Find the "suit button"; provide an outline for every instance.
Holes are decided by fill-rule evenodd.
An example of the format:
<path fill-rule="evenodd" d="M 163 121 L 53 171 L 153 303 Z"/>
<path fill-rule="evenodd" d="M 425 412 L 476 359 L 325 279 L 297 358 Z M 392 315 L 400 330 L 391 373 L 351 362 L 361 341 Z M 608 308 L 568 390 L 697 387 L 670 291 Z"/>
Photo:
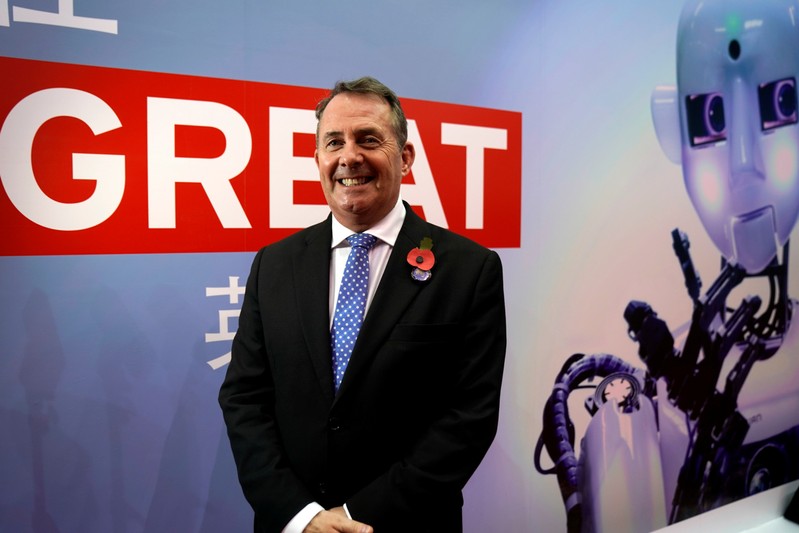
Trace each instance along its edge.
<path fill-rule="evenodd" d="M 327 491 L 327 487 L 325 482 L 320 482 L 318 485 L 318 489 L 320 494 L 322 495 L 326 494 Z"/>
<path fill-rule="evenodd" d="M 328 422 L 328 426 L 331 431 L 338 431 L 343 428 L 342 427 L 342 422 L 339 418 L 333 417 L 331 417 Z"/>

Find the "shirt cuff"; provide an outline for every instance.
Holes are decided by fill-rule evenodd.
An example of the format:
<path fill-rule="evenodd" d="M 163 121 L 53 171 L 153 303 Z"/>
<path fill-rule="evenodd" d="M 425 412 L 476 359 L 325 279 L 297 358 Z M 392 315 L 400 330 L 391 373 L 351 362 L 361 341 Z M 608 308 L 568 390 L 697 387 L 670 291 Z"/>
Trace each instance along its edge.
<path fill-rule="evenodd" d="M 343 508 L 347 516 L 350 520 L 353 520 L 352 516 L 348 509 L 346 502 L 344 505 L 343 503 Z"/>
<path fill-rule="evenodd" d="M 300 512 L 295 515 L 283 529 L 281 533 L 302 533 L 305 528 L 318 513 L 324 510 L 322 506 L 315 502 L 312 502 L 305 506 Z"/>

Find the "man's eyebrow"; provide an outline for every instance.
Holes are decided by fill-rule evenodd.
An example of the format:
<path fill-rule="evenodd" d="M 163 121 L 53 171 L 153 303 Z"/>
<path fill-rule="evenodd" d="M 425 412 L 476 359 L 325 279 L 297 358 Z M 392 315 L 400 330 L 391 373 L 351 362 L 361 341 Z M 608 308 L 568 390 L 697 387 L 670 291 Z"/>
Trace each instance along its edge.
<path fill-rule="evenodd" d="M 359 137 L 366 135 L 379 135 L 381 132 L 380 128 L 369 126 L 354 130 L 355 135 Z M 326 139 L 330 138 L 339 137 L 344 135 L 342 131 L 335 130 L 331 130 L 323 133 L 322 137 Z"/>
<path fill-rule="evenodd" d="M 356 135 L 360 136 L 367 135 L 375 135 L 379 134 L 381 130 L 379 129 L 380 128 L 368 126 L 370 127 L 365 127 L 358 129 L 355 131 Z"/>
<path fill-rule="evenodd" d="M 339 131 L 327 131 L 329 132 L 324 132 L 323 137 L 324 139 L 335 137 L 340 137 L 343 133 Z"/>

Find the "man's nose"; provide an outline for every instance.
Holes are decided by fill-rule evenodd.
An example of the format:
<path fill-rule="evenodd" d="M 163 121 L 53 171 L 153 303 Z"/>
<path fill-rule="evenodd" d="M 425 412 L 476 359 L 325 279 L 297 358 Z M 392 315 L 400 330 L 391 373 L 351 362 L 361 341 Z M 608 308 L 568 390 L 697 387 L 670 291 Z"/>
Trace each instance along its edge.
<path fill-rule="evenodd" d="M 349 141 L 350 142 L 346 142 L 340 153 L 339 162 L 339 166 L 354 167 L 359 165 L 363 162 L 363 158 L 361 150 L 357 143 Z"/>

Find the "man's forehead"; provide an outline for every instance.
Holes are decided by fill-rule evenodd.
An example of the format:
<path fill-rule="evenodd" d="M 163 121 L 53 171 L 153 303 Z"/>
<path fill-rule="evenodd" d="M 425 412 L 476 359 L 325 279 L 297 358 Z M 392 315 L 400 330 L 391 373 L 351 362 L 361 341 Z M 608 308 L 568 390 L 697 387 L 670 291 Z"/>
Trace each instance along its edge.
<path fill-rule="evenodd" d="M 344 132 L 367 133 L 380 131 L 390 126 L 390 109 L 387 103 L 377 95 L 353 93 L 342 93 L 332 99 L 322 114 L 319 124 L 322 135 L 340 134 Z"/>

